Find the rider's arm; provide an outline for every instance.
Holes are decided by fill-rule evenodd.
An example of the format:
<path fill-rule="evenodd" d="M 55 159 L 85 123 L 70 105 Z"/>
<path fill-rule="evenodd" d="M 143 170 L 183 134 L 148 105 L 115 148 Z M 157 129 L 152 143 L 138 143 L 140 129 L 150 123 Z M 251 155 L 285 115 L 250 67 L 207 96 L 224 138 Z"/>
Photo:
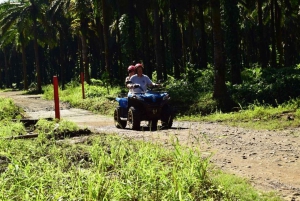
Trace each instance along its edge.
<path fill-rule="evenodd" d="M 130 89 L 134 87 L 132 87 L 133 85 L 133 83 L 132 82 L 128 80 L 127 82 L 126 80 L 126 87 Z"/>
<path fill-rule="evenodd" d="M 147 75 L 147 86 L 150 87 L 159 87 L 160 85 L 161 84 L 157 84 L 151 81 L 151 80 Z"/>

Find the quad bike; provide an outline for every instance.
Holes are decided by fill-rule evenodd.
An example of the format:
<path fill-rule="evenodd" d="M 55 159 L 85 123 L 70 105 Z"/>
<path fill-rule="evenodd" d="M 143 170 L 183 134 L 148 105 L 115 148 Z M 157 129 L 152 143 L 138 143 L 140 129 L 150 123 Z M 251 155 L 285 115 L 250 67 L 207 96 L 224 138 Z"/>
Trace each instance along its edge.
<path fill-rule="evenodd" d="M 157 129 L 158 120 L 162 121 L 161 122 L 162 128 L 171 128 L 173 123 L 174 114 L 174 110 L 169 104 L 170 97 L 167 92 L 156 90 L 152 90 L 155 88 L 150 88 L 144 93 L 140 93 L 130 94 L 127 96 L 122 95 L 115 100 L 120 104 L 115 108 L 114 115 L 114 120 L 116 128 L 125 128 L 127 124 L 129 128 L 133 130 L 140 130 L 141 121 L 148 121 L 148 124 L 151 129 Z"/>

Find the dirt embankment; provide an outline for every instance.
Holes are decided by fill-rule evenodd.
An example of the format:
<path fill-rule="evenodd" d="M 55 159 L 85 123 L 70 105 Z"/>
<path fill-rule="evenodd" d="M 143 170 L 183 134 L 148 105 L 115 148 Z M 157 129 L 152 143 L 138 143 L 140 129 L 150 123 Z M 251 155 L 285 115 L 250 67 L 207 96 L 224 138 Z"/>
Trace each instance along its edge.
<path fill-rule="evenodd" d="M 227 172 L 246 178 L 258 189 L 265 191 L 276 191 L 284 200 L 293 201 L 300 201 L 300 162 L 299 158 L 300 154 L 300 129 L 293 129 L 282 131 L 270 131 L 266 130 L 260 131 L 205 122 L 174 122 L 172 129 L 156 131 L 150 131 L 146 128 L 141 131 L 134 131 L 127 129 L 117 129 L 114 125 L 113 118 L 94 114 L 88 111 L 72 108 L 66 104 L 60 103 L 60 118 L 75 122 L 79 125 L 89 128 L 96 133 L 106 132 L 107 133 L 116 133 L 122 136 L 139 139 L 168 144 L 171 138 L 177 138 L 180 143 L 190 146 L 196 147 L 200 147 L 205 155 L 213 155 L 211 159 L 214 164 Z M 18 106 L 23 107 L 28 117 L 33 119 L 42 118 L 55 117 L 54 106 L 54 101 L 50 101 L 42 100 L 40 96 L 34 95 L 23 95 L 19 92 L 0 92 L 0 96 L 12 98 Z"/>

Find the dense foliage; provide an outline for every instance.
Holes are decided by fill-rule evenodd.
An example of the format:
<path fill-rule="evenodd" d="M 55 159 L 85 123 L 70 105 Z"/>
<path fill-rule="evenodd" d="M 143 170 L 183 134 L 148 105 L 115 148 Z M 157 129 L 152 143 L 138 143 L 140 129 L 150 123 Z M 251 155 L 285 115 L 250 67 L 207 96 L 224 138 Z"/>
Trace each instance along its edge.
<path fill-rule="evenodd" d="M 197 90 L 198 72 L 213 69 L 212 76 L 201 87 L 211 90 L 214 98 L 218 99 L 227 98 L 227 90 L 231 96 L 238 89 L 246 91 L 251 87 L 252 93 L 231 97 L 240 103 L 255 98 L 266 100 L 275 97 L 280 103 L 290 95 L 282 95 L 286 88 L 280 88 L 275 94 L 265 93 L 268 89 L 274 93 L 276 89 L 283 85 L 293 87 L 297 85 L 297 77 L 293 83 L 288 83 L 274 71 L 265 69 L 279 69 L 283 67 L 295 67 L 300 61 L 298 54 L 300 45 L 299 10 L 299 0 L 288 0 L 283 2 L 276 0 L 239 1 L 233 0 L 228 1 L 218 0 L 206 1 L 160 0 L 151 1 L 127 0 L 123 1 L 117 0 L 50 0 L 17 0 L 0 4 L 0 67 L 1 71 L 0 85 L 6 87 L 28 88 L 33 87 L 40 92 L 43 85 L 51 83 L 53 75 L 58 75 L 62 88 L 73 79 L 79 77 L 82 71 L 87 84 L 91 84 L 91 79 L 96 79 L 110 85 L 122 84 L 126 74 L 126 69 L 134 60 L 143 63 L 145 67 L 145 73 L 151 77 L 153 72 L 157 72 L 157 78 L 166 80 L 170 76 L 179 82 L 187 78 L 189 82 L 182 91 Z M 256 89 L 247 80 L 247 76 L 241 74 L 242 70 L 252 72 L 259 70 L 262 74 Z M 295 76 L 296 71 L 285 72 L 291 77 Z M 297 88 L 292 88 L 292 96 L 297 93 Z M 266 82 L 270 82 L 273 76 L 273 84 L 266 86 Z"/>

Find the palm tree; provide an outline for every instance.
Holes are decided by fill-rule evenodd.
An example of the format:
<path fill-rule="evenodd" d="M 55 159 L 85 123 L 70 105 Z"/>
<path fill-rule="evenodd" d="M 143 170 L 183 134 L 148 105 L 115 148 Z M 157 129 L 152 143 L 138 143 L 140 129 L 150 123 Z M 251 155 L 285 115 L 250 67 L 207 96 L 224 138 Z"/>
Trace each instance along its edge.
<path fill-rule="evenodd" d="M 27 15 L 28 13 L 24 6 L 19 4 L 18 4 L 2 3 L 4 4 L 0 4 L 0 11 L 1 9 L 0 17 L 1 19 L 0 24 L 2 32 L 1 41 L 1 47 L 5 46 L 5 44 L 16 43 L 16 47 L 21 46 L 22 57 L 23 75 L 23 87 L 26 91 L 28 88 L 27 72 L 26 61 L 26 56 L 25 48 L 27 44 L 28 40 L 26 40 L 30 34 L 31 30 L 31 24 L 30 20 Z"/>
<path fill-rule="evenodd" d="M 88 84 L 90 82 L 89 63 L 88 58 L 88 50 L 89 52 L 88 43 L 88 36 L 89 22 L 93 19 L 91 15 L 92 13 L 92 1 L 88 0 L 78 0 L 74 1 L 70 0 L 52 0 L 49 10 L 52 16 L 64 15 L 72 21 L 70 27 L 72 28 L 73 34 L 78 35 L 82 43 L 78 46 L 81 48 L 81 52 L 83 68 L 85 80 Z M 63 40 L 62 35 L 60 40 Z M 60 34 L 64 34 L 63 32 Z"/>
<path fill-rule="evenodd" d="M 55 28 L 51 30 L 57 31 L 56 35 L 54 32 L 54 40 L 58 42 L 54 45 L 59 46 L 59 53 L 60 57 L 59 61 L 60 71 L 60 80 L 62 85 L 62 89 L 66 88 L 65 87 L 66 77 L 66 68 L 67 64 L 66 60 L 67 56 L 67 50 L 66 43 L 68 40 L 68 38 L 70 35 L 69 31 L 71 23 L 70 17 L 69 19 L 66 14 L 67 13 L 63 4 L 63 1 L 53 1 L 50 5 L 48 12 L 49 20 L 52 27 L 54 27 Z"/>
<path fill-rule="evenodd" d="M 33 36 L 32 41 L 33 39 L 34 46 L 35 60 L 36 74 L 37 84 L 36 89 L 37 93 L 41 93 L 42 89 L 41 85 L 42 83 L 42 79 L 40 71 L 39 51 L 38 38 L 38 30 L 39 26 L 43 20 L 44 15 L 43 10 L 44 5 L 49 1 L 46 0 L 31 0 L 27 1 L 23 1 L 20 3 L 14 3 L 12 4 L 8 2 L 1 5 L 6 7 L 2 14 L 2 28 L 4 32 L 10 29 L 10 27 L 15 26 L 20 29 L 21 34 L 25 34 L 21 30 L 32 30 L 25 33 L 28 35 L 21 36 L 25 38 Z"/>

